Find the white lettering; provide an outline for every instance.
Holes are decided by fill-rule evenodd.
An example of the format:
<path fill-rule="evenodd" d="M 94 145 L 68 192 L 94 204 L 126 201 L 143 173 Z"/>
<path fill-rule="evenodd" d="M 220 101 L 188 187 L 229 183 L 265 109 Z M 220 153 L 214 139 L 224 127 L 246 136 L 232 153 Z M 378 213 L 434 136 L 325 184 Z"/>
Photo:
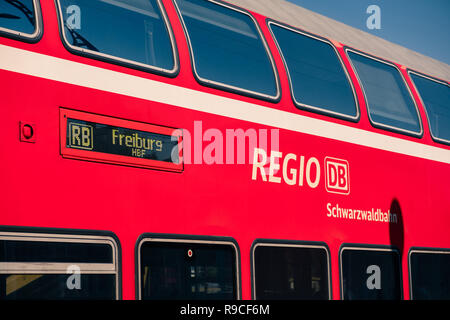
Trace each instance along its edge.
<path fill-rule="evenodd" d="M 309 159 L 306 166 L 306 178 L 308 185 L 312 188 L 316 188 L 318 185 L 320 181 L 320 166 L 319 161 L 315 158 L 313 157 Z M 314 182 L 312 181 L 311 180 L 311 165 L 314 164 L 315 164 L 316 170 L 315 178 Z"/>
<path fill-rule="evenodd" d="M 277 151 L 272 151 L 270 157 L 269 177 L 269 181 L 272 182 L 279 183 L 281 182 L 281 178 L 279 177 L 275 177 L 274 175 L 275 171 L 277 171 L 277 173 L 280 168 L 280 164 L 276 162 L 276 158 L 280 158 L 282 157 L 282 153 Z"/>
<path fill-rule="evenodd" d="M 261 174 L 262 179 L 263 181 L 267 181 L 265 172 L 264 167 L 264 166 L 267 162 L 267 154 L 265 150 L 263 149 L 255 148 L 254 151 L 252 170 L 252 180 L 256 180 L 257 174 L 257 169 L 259 169 Z M 263 160 L 259 161 L 259 155 L 261 155 L 262 159 Z"/>

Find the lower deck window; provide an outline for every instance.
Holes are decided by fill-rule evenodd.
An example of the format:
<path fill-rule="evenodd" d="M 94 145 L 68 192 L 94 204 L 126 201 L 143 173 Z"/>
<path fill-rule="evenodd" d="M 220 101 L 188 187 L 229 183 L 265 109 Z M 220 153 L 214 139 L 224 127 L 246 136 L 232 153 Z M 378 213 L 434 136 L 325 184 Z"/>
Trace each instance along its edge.
<path fill-rule="evenodd" d="M 435 300 L 446 300 L 450 299 L 450 251 L 426 250 L 418 250 L 411 250 L 409 255 L 410 271 L 410 278 L 411 298 L 414 299 L 426 300 L 430 299 Z"/>
<path fill-rule="evenodd" d="M 301 245 L 278 243 L 258 243 L 254 246 L 253 253 L 254 295 L 255 299 L 280 299 L 284 300 L 299 299 L 331 299 L 330 280 L 330 270 L 328 253 L 326 247 L 311 245 Z"/>
<path fill-rule="evenodd" d="M 1 292 L 0 299 L 17 300 L 55 300 L 59 299 L 72 300 L 90 300 L 92 299 L 111 300 L 116 298 L 115 291 L 115 280 L 113 274 L 87 274 L 79 275 L 79 281 L 75 279 L 76 274 L 57 273 L 49 274 L 41 273 L 39 274 L 0 274 L 0 288 Z"/>
<path fill-rule="evenodd" d="M 139 299 L 168 299 L 172 300 L 179 299 L 193 300 L 198 299 L 238 299 L 237 260 L 237 250 L 233 243 L 215 241 L 182 239 L 184 240 L 160 239 L 143 239 L 140 244 L 139 255 Z"/>
<path fill-rule="evenodd" d="M 345 300 L 396 300 L 402 298 L 400 266 L 400 257 L 398 251 L 388 248 L 372 248 L 346 247 L 341 249 L 340 257 L 342 298 Z"/>
<path fill-rule="evenodd" d="M 112 238 L 100 236 L 87 236 L 7 232 L 0 232 L 0 299 L 12 300 L 77 299 L 118 299 L 118 281 L 117 246 Z"/>

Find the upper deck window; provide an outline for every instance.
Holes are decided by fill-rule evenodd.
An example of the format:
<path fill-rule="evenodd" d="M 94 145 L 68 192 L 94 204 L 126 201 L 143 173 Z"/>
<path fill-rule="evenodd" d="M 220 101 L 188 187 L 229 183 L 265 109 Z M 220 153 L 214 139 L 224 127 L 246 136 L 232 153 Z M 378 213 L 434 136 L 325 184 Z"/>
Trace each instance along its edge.
<path fill-rule="evenodd" d="M 38 1 L 34 0 L 4 0 L 0 2 L 0 34 L 19 38 L 25 40 L 33 40 L 37 39 L 41 32 L 40 11 Z"/>
<path fill-rule="evenodd" d="M 450 144 L 450 87 L 447 83 L 435 81 L 430 78 L 414 73 L 409 73 L 414 83 L 421 98 L 426 111 L 432 136 L 437 141 Z"/>
<path fill-rule="evenodd" d="M 252 17 L 247 13 L 230 7 L 226 4 L 203 0 L 175 0 L 183 21 L 190 46 L 194 70 L 197 79 L 203 84 L 269 99 L 276 99 L 279 95 L 278 84 L 272 59 L 268 52 L 268 48 L 263 39 L 261 33 Z"/>
<path fill-rule="evenodd" d="M 314 111 L 328 114 L 352 120 L 356 120 L 359 115 L 352 86 L 341 61 L 334 47 L 328 42 L 324 40 L 304 34 L 294 29 L 282 26 L 270 21 L 269 26 L 273 34 L 285 63 L 289 78 L 293 99 L 298 107 Z"/>
<path fill-rule="evenodd" d="M 148 69 L 166 74 L 174 74 L 177 70 L 177 59 L 173 43 L 171 30 L 169 29 L 166 17 L 159 0 L 58 0 L 62 33 L 65 42 L 69 49 L 76 53 L 86 54 L 98 59 L 104 59 L 128 66 Z"/>
<path fill-rule="evenodd" d="M 360 80 L 365 96 L 370 120 L 374 126 L 390 130 L 417 136 L 422 135 L 422 127 L 417 108 L 408 89 L 404 80 L 401 75 L 399 70 L 393 65 L 377 59 L 350 50 L 346 50 Z"/>

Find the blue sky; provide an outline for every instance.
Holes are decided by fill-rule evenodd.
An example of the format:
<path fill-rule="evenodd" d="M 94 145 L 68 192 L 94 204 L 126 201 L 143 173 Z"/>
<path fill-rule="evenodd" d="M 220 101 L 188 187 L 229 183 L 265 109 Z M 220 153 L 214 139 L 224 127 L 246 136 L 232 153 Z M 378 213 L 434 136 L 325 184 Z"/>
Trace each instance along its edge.
<path fill-rule="evenodd" d="M 441 61 L 450 64 L 450 0 L 286 0 L 300 6 L 351 26 L 357 28 Z M 375 29 L 371 30 L 367 28 L 366 22 L 370 15 L 366 10 L 371 5 L 379 5 L 381 16 L 381 29 Z"/>

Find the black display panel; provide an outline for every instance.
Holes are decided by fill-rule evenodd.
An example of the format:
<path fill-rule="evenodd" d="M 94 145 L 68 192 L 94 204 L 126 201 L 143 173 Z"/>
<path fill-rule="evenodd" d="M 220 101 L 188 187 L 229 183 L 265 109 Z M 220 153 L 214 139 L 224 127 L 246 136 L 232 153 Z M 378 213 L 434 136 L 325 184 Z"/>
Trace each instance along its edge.
<path fill-rule="evenodd" d="M 179 163 L 178 144 L 178 139 L 173 141 L 172 136 L 156 133 L 143 131 L 81 120 L 68 118 L 67 123 L 66 147 L 72 149 L 77 149 L 131 157 L 145 159 L 154 160 L 178 164 Z"/>

